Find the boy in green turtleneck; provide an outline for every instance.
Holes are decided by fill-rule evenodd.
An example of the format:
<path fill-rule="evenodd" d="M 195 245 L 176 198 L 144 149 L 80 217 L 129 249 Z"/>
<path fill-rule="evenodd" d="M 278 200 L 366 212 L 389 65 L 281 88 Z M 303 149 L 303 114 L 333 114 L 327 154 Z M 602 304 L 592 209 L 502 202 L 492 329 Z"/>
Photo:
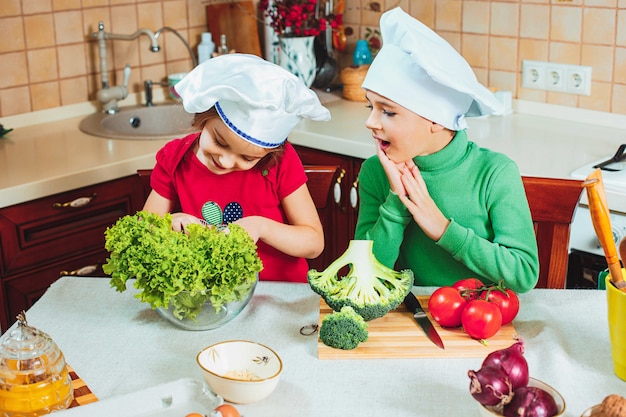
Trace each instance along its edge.
<path fill-rule="evenodd" d="M 377 143 L 377 155 L 364 162 L 359 175 L 360 206 L 355 239 L 373 239 L 375 255 L 379 261 L 391 267 L 412 269 L 415 275 L 415 285 L 447 286 L 462 278 L 475 277 L 486 283 L 496 283 L 503 279 L 506 286 L 521 294 L 535 287 L 538 277 L 538 257 L 533 225 L 519 169 L 513 161 L 504 155 L 479 147 L 467 139 L 465 115 L 501 114 L 501 105 L 489 91 L 477 81 L 469 65 L 446 41 L 397 7 L 381 17 L 383 46 L 373 62 L 363 83 L 371 111 L 366 123 Z"/>

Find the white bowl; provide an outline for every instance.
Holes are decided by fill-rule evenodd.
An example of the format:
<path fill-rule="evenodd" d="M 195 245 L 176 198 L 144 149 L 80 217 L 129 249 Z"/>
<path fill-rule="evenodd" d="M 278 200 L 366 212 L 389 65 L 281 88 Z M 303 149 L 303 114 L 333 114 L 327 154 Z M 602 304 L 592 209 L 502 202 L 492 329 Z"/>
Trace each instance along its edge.
<path fill-rule="evenodd" d="M 553 397 L 555 401 L 557 406 L 558 412 L 555 417 L 563 416 L 566 408 L 565 400 L 559 392 L 550 386 L 539 380 L 535 379 L 531 377 L 529 380 L 528 386 L 540 388 L 547 392 Z M 480 415 L 484 417 L 490 417 L 501 416 L 503 415 L 493 410 L 493 408 L 488 406 L 484 406 L 477 402 L 480 411 Z"/>
<path fill-rule="evenodd" d="M 256 402 L 266 398 L 273 392 L 279 381 L 283 368 L 281 359 L 275 351 L 268 347 L 252 341 L 234 340 L 220 342 L 205 348 L 198 353 L 197 360 L 206 381 L 212 390 L 229 402 L 243 404 Z"/>

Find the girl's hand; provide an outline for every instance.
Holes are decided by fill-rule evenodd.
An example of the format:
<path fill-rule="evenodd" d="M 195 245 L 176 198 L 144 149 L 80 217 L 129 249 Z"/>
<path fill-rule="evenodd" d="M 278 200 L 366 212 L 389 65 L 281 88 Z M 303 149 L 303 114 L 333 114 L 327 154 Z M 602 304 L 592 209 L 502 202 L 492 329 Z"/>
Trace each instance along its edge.
<path fill-rule="evenodd" d="M 395 193 L 399 195 L 406 195 L 406 190 L 405 192 L 404 186 L 401 180 L 402 171 L 405 166 L 404 162 L 400 163 L 396 163 L 390 160 L 380 146 L 376 146 L 376 152 L 378 157 L 381 163 L 388 178 L 390 184 L 391 190 Z"/>
<path fill-rule="evenodd" d="M 262 217 L 258 216 L 247 216 L 249 217 L 244 217 L 234 222 L 236 224 L 244 228 L 253 240 L 255 243 L 261 238 L 262 234 L 262 227 L 266 220 Z"/>
<path fill-rule="evenodd" d="M 206 222 L 203 220 L 191 215 L 184 213 L 181 212 L 177 213 L 172 213 L 172 229 L 175 231 L 185 232 L 185 228 L 190 224 L 195 224 L 206 225 Z"/>
<path fill-rule="evenodd" d="M 428 190 L 419 170 L 412 160 L 407 162 L 402 171 L 401 181 L 407 194 L 398 194 L 401 200 L 406 206 L 416 222 L 425 233 L 428 236 L 435 241 L 439 240 L 447 228 L 450 222 L 443 214 L 430 196 Z"/>

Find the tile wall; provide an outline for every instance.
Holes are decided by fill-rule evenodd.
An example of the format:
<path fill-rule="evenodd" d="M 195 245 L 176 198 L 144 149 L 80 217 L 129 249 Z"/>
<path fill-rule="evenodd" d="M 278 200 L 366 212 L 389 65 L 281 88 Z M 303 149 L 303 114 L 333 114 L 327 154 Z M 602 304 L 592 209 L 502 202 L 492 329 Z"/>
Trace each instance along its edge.
<path fill-rule="evenodd" d="M 368 30 L 376 27 L 382 10 L 400 6 L 445 37 L 471 63 L 480 81 L 491 88 L 512 90 L 516 98 L 626 115 L 626 0 L 346 0 L 345 24 L 351 31 L 347 50 L 339 56 L 340 62 L 347 66 L 354 43 Z M 164 26 L 174 27 L 195 48 L 206 25 L 204 5 L 210 1 L 196 0 L 0 0 L 0 117 L 93 100 L 100 83 L 96 43 L 88 35 L 97 30 L 98 21 L 103 21 L 106 31 L 130 35 L 141 26 L 155 30 Z M 149 52 L 149 39 L 142 35 L 138 41 L 113 41 L 108 53 L 110 78 L 115 85 L 121 83 L 123 66 L 129 63 L 133 69 L 130 80 L 131 91 L 141 91 L 145 79 L 162 80 L 170 73 L 190 70 L 192 65 L 187 51 L 173 34 L 164 31 L 162 38 L 162 50 L 158 53 Z M 521 88 L 521 62 L 527 59 L 592 66 L 593 70 L 591 97 L 526 89 Z"/>

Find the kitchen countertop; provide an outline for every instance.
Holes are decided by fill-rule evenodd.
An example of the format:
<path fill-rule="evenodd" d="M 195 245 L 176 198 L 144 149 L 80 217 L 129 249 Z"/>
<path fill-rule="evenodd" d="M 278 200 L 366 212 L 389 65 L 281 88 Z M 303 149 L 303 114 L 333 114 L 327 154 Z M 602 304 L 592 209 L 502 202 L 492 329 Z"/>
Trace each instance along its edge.
<path fill-rule="evenodd" d="M 167 140 L 125 140 L 96 137 L 81 132 L 78 128 L 79 122 L 86 116 L 97 110 L 93 103 L 82 103 L 77 105 L 3 118 L 2 125 L 15 129 L 0 140 L 0 208 L 89 185 L 134 174 L 137 169 L 153 168 L 154 156 Z M 485 147 L 504 153 L 517 162 L 523 175 L 552 177 L 568 177 L 573 170 L 591 161 L 613 155 L 619 144 L 626 143 L 626 116 L 517 101 L 514 104 L 514 113 L 506 116 L 470 119 L 468 132 L 470 139 Z M 364 103 L 347 101 L 334 94 L 320 93 L 321 99 L 332 113 L 332 122 L 303 121 L 289 136 L 292 143 L 363 159 L 375 154 L 370 132 L 364 125 L 368 112 Z"/>
<path fill-rule="evenodd" d="M 110 398 L 183 378 L 203 378 L 194 358 L 202 348 L 223 340 L 252 340 L 272 347 L 283 358 L 284 370 L 275 392 L 264 401 L 236 407 L 247 417 L 395 416 L 479 416 L 478 403 L 470 396 L 467 370 L 478 370 L 484 358 L 372 359 L 321 360 L 317 358 L 317 336 L 302 336 L 298 331 L 302 326 L 319 322 L 319 297 L 305 284 L 260 282 L 251 301 L 238 317 L 219 329 L 198 332 L 181 330 L 163 319 L 146 304 L 134 299 L 134 287 L 120 294 L 111 288 L 107 278 L 63 277 L 51 285 L 47 292 L 27 311 L 28 323 L 49 334 L 63 352 L 67 362 L 100 400 Z M 513 323 L 519 336 L 524 340 L 530 375 L 556 388 L 566 400 L 566 417 L 579 417 L 585 409 L 600 402 L 606 395 L 614 393 L 626 395 L 626 383 L 613 374 L 607 320 L 606 292 L 597 290 L 535 290 L 520 295 L 521 310 Z M 416 295 L 429 295 L 434 288 L 414 287 Z"/>

